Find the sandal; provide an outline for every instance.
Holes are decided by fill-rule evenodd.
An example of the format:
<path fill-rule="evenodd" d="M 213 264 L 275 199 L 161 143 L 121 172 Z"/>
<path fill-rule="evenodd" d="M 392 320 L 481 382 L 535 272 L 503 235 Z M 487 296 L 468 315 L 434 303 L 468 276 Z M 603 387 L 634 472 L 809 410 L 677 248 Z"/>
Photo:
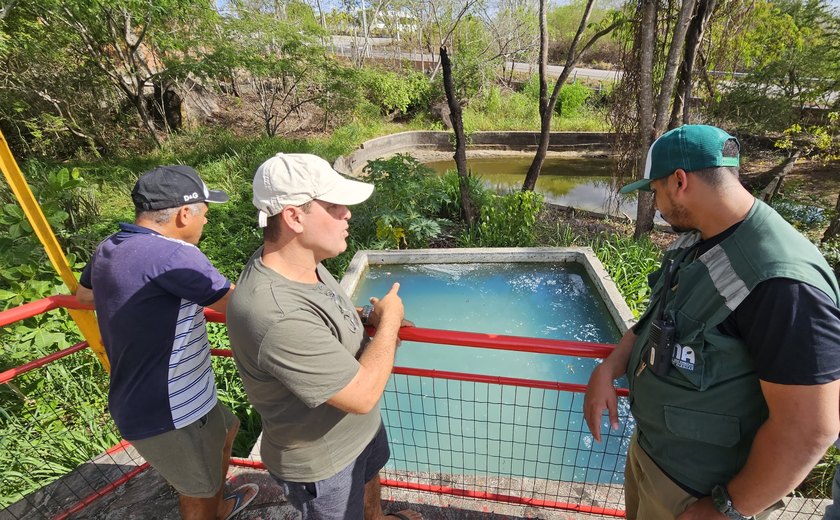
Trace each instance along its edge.
<path fill-rule="evenodd" d="M 224 520 L 229 520 L 246 508 L 255 498 L 259 491 L 259 487 L 255 484 L 251 483 L 247 483 L 237 488 L 229 495 L 224 497 L 224 502 L 233 499 L 235 500 L 233 509 Z M 248 497 L 250 491 L 254 491 L 252 495 Z"/>

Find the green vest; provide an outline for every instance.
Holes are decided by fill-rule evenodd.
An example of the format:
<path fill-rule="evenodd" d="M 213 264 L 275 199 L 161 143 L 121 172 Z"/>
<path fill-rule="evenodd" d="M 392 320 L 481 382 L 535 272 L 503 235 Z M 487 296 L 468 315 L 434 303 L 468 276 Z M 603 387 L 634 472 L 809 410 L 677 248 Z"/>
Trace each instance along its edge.
<path fill-rule="evenodd" d="M 663 282 L 661 270 L 651 275 L 652 299 L 636 327 L 638 336 L 627 367 L 631 410 L 637 424 L 640 444 L 661 469 L 681 484 L 708 495 L 714 485 L 727 483 L 745 464 L 756 432 L 769 415 L 747 347 L 741 340 L 721 334 L 717 328 L 760 282 L 774 278 L 787 278 L 801 281 L 822 290 L 837 304 L 840 292 L 834 275 L 817 248 L 767 205 L 757 200 L 746 218 L 733 233 L 701 256 L 694 259 L 699 233 L 683 234 L 665 253 L 665 259 L 673 258 L 676 266 L 666 312 L 674 321 L 676 329 L 673 365 L 666 376 L 661 377 L 642 367 L 642 358 L 647 359 L 650 324 L 658 311 Z"/>

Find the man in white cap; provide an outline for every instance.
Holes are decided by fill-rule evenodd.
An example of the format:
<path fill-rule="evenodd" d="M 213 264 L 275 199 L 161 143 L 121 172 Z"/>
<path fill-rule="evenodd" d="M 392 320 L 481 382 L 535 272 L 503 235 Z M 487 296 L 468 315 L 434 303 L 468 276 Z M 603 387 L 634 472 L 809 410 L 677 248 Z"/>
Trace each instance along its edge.
<path fill-rule="evenodd" d="M 837 406 L 840 401 L 840 290 L 834 275 L 817 248 L 764 203 L 754 198 L 738 181 L 739 142 L 720 128 L 704 125 L 686 125 L 662 135 L 649 149 L 644 178 L 621 189 L 625 192 L 640 189 L 654 191 L 656 205 L 665 220 L 681 234 L 664 254 L 663 267 L 650 276 L 651 300 L 648 309 L 591 376 L 584 401 L 585 419 L 594 438 L 600 441 L 603 411 L 608 409 L 611 426 L 618 427 L 614 380 L 626 374 L 630 389 L 630 409 L 636 422 L 636 432 L 629 446 L 624 484 L 627 519 L 668 520 L 768 518 L 774 505 L 801 482 L 837 436 L 840 425 Z"/>
<path fill-rule="evenodd" d="M 262 462 L 282 487 L 290 503 L 302 512 L 304 519 L 383 519 L 379 472 L 391 456 L 378 405 L 393 366 L 404 310 L 396 282 L 382 299 L 371 298 L 372 305 L 358 310 L 321 262 L 341 253 L 347 248 L 349 205 L 361 203 L 372 194 L 373 185 L 347 179 L 334 171 L 326 161 L 311 154 L 280 154 L 269 159 L 257 169 L 253 184 L 253 200 L 260 213 L 260 224 L 264 229 L 264 242 L 247 263 L 227 308 L 227 324 L 234 356 L 250 402 L 261 415 L 263 428 L 261 447 Z M 408 509 L 388 516 L 414 520 L 421 517 Z M 377 327 L 373 340 L 366 335 L 364 325 Z"/>

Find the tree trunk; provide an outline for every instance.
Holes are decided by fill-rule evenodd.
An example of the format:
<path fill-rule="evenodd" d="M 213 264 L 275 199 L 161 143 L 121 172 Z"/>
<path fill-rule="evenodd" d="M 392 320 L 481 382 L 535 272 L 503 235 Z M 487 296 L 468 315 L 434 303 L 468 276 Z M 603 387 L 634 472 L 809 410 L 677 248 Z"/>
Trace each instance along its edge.
<path fill-rule="evenodd" d="M 789 158 L 785 160 L 777 172 L 774 173 L 767 185 L 763 188 L 758 197 L 759 198 L 766 203 L 770 202 L 774 196 L 778 193 L 782 186 L 786 176 L 794 167 L 796 162 L 801 154 L 801 150 L 797 149 Z"/>
<path fill-rule="evenodd" d="M 653 69 L 657 0 L 642 0 L 642 7 L 639 44 L 640 48 L 639 117 L 639 144 L 635 170 L 641 174 L 644 170 L 647 153 L 654 136 L 653 121 Z M 650 192 L 638 191 L 636 223 L 633 237 L 638 240 L 653 228 L 654 206 L 654 199 Z"/>
<path fill-rule="evenodd" d="M 682 124 L 690 124 L 690 102 L 692 90 L 694 62 L 700 46 L 705 29 L 716 5 L 716 0 L 698 0 L 696 12 L 690 23 L 687 34 L 683 62 L 680 68 L 678 83 L 669 125 L 670 130 Z"/>
<path fill-rule="evenodd" d="M 147 108 L 145 96 L 142 93 L 132 96 L 132 101 L 144 127 L 159 149 L 162 145 L 158 137 L 150 114 Z"/>
<path fill-rule="evenodd" d="M 689 23 L 696 0 L 682 0 L 679 16 L 673 28 L 670 46 L 661 83 L 655 105 L 655 110 L 648 112 L 640 105 L 640 119 L 644 119 L 647 113 L 655 117 L 651 133 L 646 131 L 646 125 L 641 125 L 640 145 L 637 171 L 643 172 L 647 153 L 653 140 L 665 131 L 670 120 L 670 108 L 675 85 L 678 65 Z M 642 53 L 650 52 L 650 61 L 642 60 L 641 83 L 641 95 L 647 91 L 653 92 L 652 63 L 655 33 L 656 5 L 649 0 L 643 0 Z M 649 192 L 639 191 L 636 226 L 633 236 L 638 239 L 652 230 L 655 209 L 653 195 Z"/>
<path fill-rule="evenodd" d="M 840 235 L 840 194 L 838 197 L 835 207 L 834 215 L 831 221 L 822 238 L 822 243 L 825 243 L 831 240 L 837 239 Z"/>
<path fill-rule="evenodd" d="M 541 124 L 539 140 L 534 158 L 523 183 L 522 191 L 533 191 L 538 178 L 549 147 L 551 122 L 559 93 L 573 71 L 576 64 L 584 52 L 596 41 L 616 28 L 622 22 L 617 22 L 593 35 L 580 52 L 576 50 L 587 25 L 595 0 L 588 0 L 576 34 L 569 48 L 566 61 L 563 70 L 555 83 L 550 97 L 548 96 L 546 74 L 547 68 L 548 36 L 546 14 L 546 0 L 540 0 L 539 17 L 540 40 L 539 77 L 540 84 L 539 107 Z"/>
<path fill-rule="evenodd" d="M 551 115 L 545 111 L 549 103 L 548 99 L 546 75 L 548 47 L 547 16 L 546 0 L 540 0 L 539 7 L 540 52 L 539 57 L 539 109 L 541 125 L 539 141 L 535 155 L 524 180 L 522 188 L 523 191 L 530 191 L 534 190 L 549 144 Z M 565 68 L 562 74 L 566 74 Z M 589 0 L 590 5 L 593 0 Z"/>
<path fill-rule="evenodd" d="M 669 51 L 663 78 L 657 99 L 654 126 L 654 135 L 659 136 L 664 132 L 670 119 L 670 109 L 679 61 L 679 57 L 683 48 L 688 26 L 697 0 L 682 0 L 682 4 L 678 19 L 674 27 Z"/>
<path fill-rule="evenodd" d="M 461 208 L 465 222 L 468 226 L 472 226 L 474 222 L 473 206 L 469 190 L 469 173 L 467 169 L 465 148 L 466 142 L 462 118 L 462 109 L 455 95 L 452 78 L 451 64 L 445 47 L 440 47 L 440 62 L 442 67 L 444 88 L 450 111 L 451 122 L 455 133 L 455 152 L 454 157 L 459 177 L 459 187 L 461 198 Z"/>

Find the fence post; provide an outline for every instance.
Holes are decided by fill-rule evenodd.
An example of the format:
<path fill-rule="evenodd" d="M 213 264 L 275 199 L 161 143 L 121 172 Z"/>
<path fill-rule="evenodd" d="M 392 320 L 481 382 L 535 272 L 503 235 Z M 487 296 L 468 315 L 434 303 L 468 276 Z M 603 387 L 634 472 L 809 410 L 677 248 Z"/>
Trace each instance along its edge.
<path fill-rule="evenodd" d="M 36 235 L 44 246 L 51 263 L 70 291 L 75 294 L 78 283 L 52 230 L 13 156 L 4 135 L 0 131 L 0 167 L 18 202 L 21 206 Z M 67 308 L 68 312 L 77 325 L 88 344 L 97 356 L 106 370 L 110 373 L 110 365 L 102 342 L 95 315 L 93 311 L 71 309 Z"/>

